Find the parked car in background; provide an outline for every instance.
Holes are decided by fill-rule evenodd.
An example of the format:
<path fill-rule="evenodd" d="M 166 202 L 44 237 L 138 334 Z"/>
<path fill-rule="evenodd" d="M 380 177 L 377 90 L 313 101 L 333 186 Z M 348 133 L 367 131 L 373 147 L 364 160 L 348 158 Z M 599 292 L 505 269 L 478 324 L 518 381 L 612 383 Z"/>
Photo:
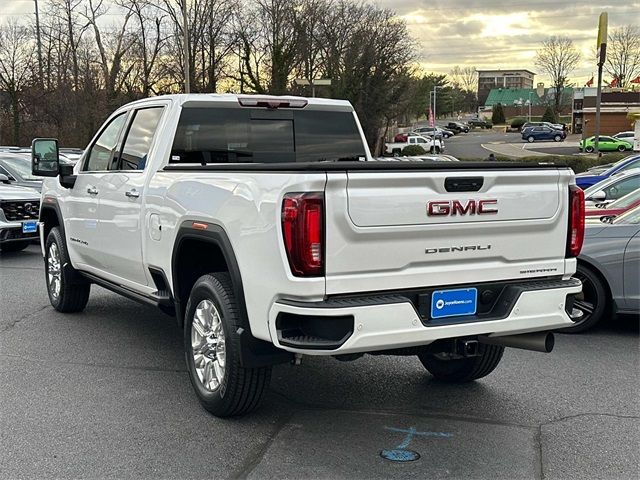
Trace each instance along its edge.
<path fill-rule="evenodd" d="M 11 153 L 0 151 L 0 175 L 6 175 L 7 181 L 3 183 L 32 188 L 40 192 L 43 180 L 42 177 L 36 177 L 32 175 L 31 168 L 31 162 L 30 157 L 25 154 Z"/>
<path fill-rule="evenodd" d="M 439 153 L 445 150 L 444 144 L 440 139 L 436 138 L 435 141 L 430 137 L 425 137 L 418 135 L 413 135 L 409 134 L 405 142 L 394 142 L 385 144 L 385 153 L 394 156 L 400 156 L 404 148 L 411 145 L 421 146 L 426 152 L 433 153 Z"/>
<path fill-rule="evenodd" d="M 600 136 L 599 139 L 598 147 L 600 151 L 620 151 L 620 152 L 632 150 L 633 146 L 630 142 L 608 136 Z M 595 151 L 595 135 L 586 139 L 581 140 L 579 144 L 579 150 L 590 153 Z"/>
<path fill-rule="evenodd" d="M 456 134 L 463 133 L 468 133 L 469 131 L 469 126 L 466 124 L 462 122 L 454 122 L 456 121 L 447 123 L 446 128 L 451 131 L 452 131 Z"/>
<path fill-rule="evenodd" d="M 471 119 L 467 122 L 470 128 L 481 128 L 488 129 L 492 128 L 492 123 L 482 119 L 476 118 L 475 119 Z"/>
<path fill-rule="evenodd" d="M 22 250 L 28 246 L 33 240 L 38 238 L 38 222 L 40 203 L 40 193 L 34 189 L 12 185 L 6 185 L 0 184 L 0 252 L 13 252 Z"/>
<path fill-rule="evenodd" d="M 547 122 L 541 121 L 539 122 L 527 122 L 522 125 L 521 130 L 521 131 L 527 128 L 534 127 L 540 127 L 544 126 L 558 130 L 564 131 L 566 130 L 564 125 L 562 124 Z"/>
<path fill-rule="evenodd" d="M 587 208 L 596 206 L 598 204 L 607 204 L 619 199 L 628 194 L 640 188 L 640 168 L 636 168 L 615 175 L 584 190 L 585 204 Z"/>
<path fill-rule="evenodd" d="M 624 158 L 613 164 L 609 164 L 600 166 L 593 167 L 586 172 L 583 172 L 576 175 L 576 183 L 580 188 L 585 189 L 614 175 L 634 168 L 640 168 L 640 154 L 634 154 Z"/>
<path fill-rule="evenodd" d="M 574 300 L 572 316 L 576 323 L 562 331 L 577 333 L 585 331 L 593 327 L 610 312 L 636 314 L 640 313 L 640 207 L 636 207 L 613 220 L 605 219 L 597 224 L 587 224 L 585 231 L 584 245 L 578 259 L 577 271 L 574 276 L 582 281 L 582 291 Z"/>
<path fill-rule="evenodd" d="M 636 132 L 632 131 L 623 131 L 625 132 L 620 132 L 612 136 L 614 138 L 627 141 L 632 143 Z"/>
<path fill-rule="evenodd" d="M 599 219 L 604 216 L 613 218 L 626 212 L 640 205 L 640 188 L 608 204 L 597 204 L 594 206 L 586 209 L 585 215 L 587 220 L 594 219 L 600 220 Z"/>
<path fill-rule="evenodd" d="M 535 141 L 545 141 L 543 140 L 559 142 L 566 138 L 566 134 L 564 131 L 551 128 L 547 126 L 536 126 L 523 129 L 521 133 L 521 138 L 527 142 L 532 143 Z"/>
<path fill-rule="evenodd" d="M 453 131 L 436 126 L 437 127 L 419 127 L 415 129 L 411 132 L 424 136 L 432 136 L 435 129 L 436 135 L 447 139 L 455 135 Z"/>

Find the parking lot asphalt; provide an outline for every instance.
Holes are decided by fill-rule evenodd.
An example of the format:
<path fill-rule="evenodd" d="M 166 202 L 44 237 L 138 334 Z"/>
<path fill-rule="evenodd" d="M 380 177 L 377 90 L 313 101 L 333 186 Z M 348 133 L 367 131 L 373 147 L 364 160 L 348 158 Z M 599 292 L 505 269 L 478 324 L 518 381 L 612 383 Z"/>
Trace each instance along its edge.
<path fill-rule="evenodd" d="M 33 245 L 25 252 L 0 256 L 0 478 L 462 478 L 486 479 L 543 478 L 549 479 L 638 478 L 640 471 L 640 412 L 638 322 L 636 318 L 613 319 L 605 326 L 584 335 L 558 335 L 553 354 L 508 349 L 500 365 L 492 375 L 469 385 L 448 385 L 434 381 L 414 357 L 365 356 L 351 363 L 333 359 L 304 357 L 301 366 L 283 365 L 274 368 L 270 391 L 262 409 L 244 418 L 220 420 L 209 415 L 198 404 L 185 370 L 180 333 L 172 318 L 96 287 L 85 313 L 70 315 L 57 314 L 48 304 L 39 249 Z M 380 457 L 381 450 L 411 450 L 421 457 L 413 462 L 395 463 Z"/>

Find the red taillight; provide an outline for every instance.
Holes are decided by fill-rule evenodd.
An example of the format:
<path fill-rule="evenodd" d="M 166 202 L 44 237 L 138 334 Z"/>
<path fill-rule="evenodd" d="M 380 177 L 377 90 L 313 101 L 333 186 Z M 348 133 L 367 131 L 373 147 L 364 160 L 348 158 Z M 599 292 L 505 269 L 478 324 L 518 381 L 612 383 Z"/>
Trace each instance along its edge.
<path fill-rule="evenodd" d="M 585 225 L 585 214 L 584 193 L 582 189 L 572 184 L 569 188 L 569 208 L 570 206 L 566 256 L 569 257 L 577 257 L 580 253 L 583 244 Z"/>
<path fill-rule="evenodd" d="M 285 247 L 292 273 L 296 276 L 324 276 L 323 242 L 324 238 L 323 228 L 324 220 L 324 198 L 322 193 L 294 193 L 285 195 L 282 207 L 282 227 Z"/>

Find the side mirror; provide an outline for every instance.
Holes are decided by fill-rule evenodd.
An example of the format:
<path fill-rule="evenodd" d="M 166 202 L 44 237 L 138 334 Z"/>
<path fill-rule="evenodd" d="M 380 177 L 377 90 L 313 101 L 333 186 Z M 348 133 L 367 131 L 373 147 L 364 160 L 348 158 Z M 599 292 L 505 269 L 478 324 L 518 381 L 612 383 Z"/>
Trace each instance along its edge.
<path fill-rule="evenodd" d="M 589 197 L 589 200 L 594 201 L 601 201 L 606 200 L 606 192 L 602 190 L 596 192 Z"/>
<path fill-rule="evenodd" d="M 0 183 L 9 184 L 10 182 L 8 176 L 4 174 L 0 174 Z"/>
<path fill-rule="evenodd" d="M 55 177 L 59 175 L 59 156 L 58 143 L 57 139 L 45 138 L 35 138 L 32 143 L 32 174 L 36 176 Z"/>

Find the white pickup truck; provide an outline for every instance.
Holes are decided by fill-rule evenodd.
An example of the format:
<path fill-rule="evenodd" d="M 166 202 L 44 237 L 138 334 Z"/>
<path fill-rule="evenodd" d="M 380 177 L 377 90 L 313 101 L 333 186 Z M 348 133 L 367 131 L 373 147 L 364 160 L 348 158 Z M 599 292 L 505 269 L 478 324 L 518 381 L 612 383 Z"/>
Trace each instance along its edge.
<path fill-rule="evenodd" d="M 412 134 L 408 134 L 405 142 L 397 142 L 385 143 L 385 152 L 387 155 L 400 156 L 404 148 L 411 145 L 421 146 L 427 153 L 439 153 L 444 152 L 445 148 L 444 142 L 440 139 L 411 133 Z"/>
<path fill-rule="evenodd" d="M 192 384 L 203 406 L 217 416 L 240 415 L 257 407 L 268 386 L 272 364 L 299 361 L 302 355 L 329 355 L 348 361 L 364 354 L 417 355 L 428 372 L 447 381 L 469 381 L 488 375 L 499 363 L 505 346 L 550 351 L 553 337 L 547 331 L 572 325 L 573 297 L 581 291 L 581 283 L 572 278 L 582 242 L 584 222 L 583 199 L 569 168 L 535 164 L 439 162 L 375 162 L 370 155 L 357 117 L 349 102 L 314 98 L 191 94 L 150 98 L 125 105 L 108 118 L 73 169 L 58 162 L 56 139 L 35 139 L 32 145 L 33 174 L 48 176 L 43 185 L 39 228 L 45 262 L 46 285 L 52 306 L 61 313 L 84 310 L 93 283 L 175 315 L 183 328 L 186 359 Z"/>

